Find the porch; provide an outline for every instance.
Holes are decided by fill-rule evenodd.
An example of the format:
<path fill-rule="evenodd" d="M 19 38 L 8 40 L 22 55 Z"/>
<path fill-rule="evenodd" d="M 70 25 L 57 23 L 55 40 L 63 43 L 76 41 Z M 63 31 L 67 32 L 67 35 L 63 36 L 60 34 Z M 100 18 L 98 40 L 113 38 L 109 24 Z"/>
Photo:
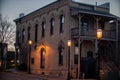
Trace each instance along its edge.
<path fill-rule="evenodd" d="M 76 38 L 80 37 L 87 38 L 96 39 L 96 31 L 98 30 L 94 29 L 86 29 L 88 30 L 81 29 L 81 32 L 80 33 L 81 33 L 79 37 L 79 30 L 78 27 L 73 28 L 71 30 L 71 34 L 72 38 Z M 102 39 L 105 40 L 110 40 L 115 41 L 116 39 L 116 31 L 114 30 L 103 30 L 103 35 Z"/>

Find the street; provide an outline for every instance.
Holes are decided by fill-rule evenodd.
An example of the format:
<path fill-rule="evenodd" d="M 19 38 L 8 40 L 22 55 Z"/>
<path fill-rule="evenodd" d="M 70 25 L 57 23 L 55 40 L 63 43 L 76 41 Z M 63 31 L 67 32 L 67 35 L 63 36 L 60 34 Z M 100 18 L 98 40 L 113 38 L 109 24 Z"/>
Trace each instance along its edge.
<path fill-rule="evenodd" d="M 46 80 L 48 79 L 44 79 L 36 76 L 25 74 L 20 74 L 9 72 L 0 72 L 0 80 Z"/>
<path fill-rule="evenodd" d="M 29 74 L 26 72 L 21 71 L 17 71 L 14 69 L 10 69 L 8 70 L 0 71 L 0 80 L 67 80 L 65 78 L 61 77 L 50 76 L 37 74 Z"/>

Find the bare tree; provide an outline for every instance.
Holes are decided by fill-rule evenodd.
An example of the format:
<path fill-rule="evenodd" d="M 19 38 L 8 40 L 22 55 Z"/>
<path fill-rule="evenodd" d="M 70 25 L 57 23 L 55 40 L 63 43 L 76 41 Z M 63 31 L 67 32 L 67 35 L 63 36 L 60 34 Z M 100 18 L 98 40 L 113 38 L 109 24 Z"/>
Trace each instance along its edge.
<path fill-rule="evenodd" d="M 1 13 L 0 15 L 0 43 L 6 43 L 10 45 L 14 43 L 15 35 L 15 26 L 11 24 L 11 23 L 12 22 L 8 21 L 8 17 L 2 17 Z"/>
<path fill-rule="evenodd" d="M 5 49 L 4 44 L 8 43 L 6 44 L 11 45 L 13 45 L 15 36 L 15 26 L 14 26 L 8 21 L 8 17 L 2 17 L 1 13 L 0 16 L 0 56 L 1 60 L 0 58 L 1 62 L 1 69 L 4 69 L 4 65 L 3 67 L 4 63 L 4 57 L 5 59 L 4 55 L 4 51 Z"/>

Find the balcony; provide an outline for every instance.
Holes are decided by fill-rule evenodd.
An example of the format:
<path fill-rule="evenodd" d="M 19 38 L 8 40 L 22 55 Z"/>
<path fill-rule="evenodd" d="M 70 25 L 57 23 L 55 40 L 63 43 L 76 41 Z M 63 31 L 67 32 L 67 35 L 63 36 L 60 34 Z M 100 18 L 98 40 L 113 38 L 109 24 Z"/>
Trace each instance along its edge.
<path fill-rule="evenodd" d="M 85 37 L 92 38 L 96 38 L 96 29 L 81 29 L 80 37 Z M 116 31 L 114 30 L 103 30 L 103 38 L 101 39 L 105 39 L 116 40 Z M 71 29 L 71 33 L 72 39 L 74 37 L 78 37 L 79 35 L 78 27 L 74 28 Z"/>

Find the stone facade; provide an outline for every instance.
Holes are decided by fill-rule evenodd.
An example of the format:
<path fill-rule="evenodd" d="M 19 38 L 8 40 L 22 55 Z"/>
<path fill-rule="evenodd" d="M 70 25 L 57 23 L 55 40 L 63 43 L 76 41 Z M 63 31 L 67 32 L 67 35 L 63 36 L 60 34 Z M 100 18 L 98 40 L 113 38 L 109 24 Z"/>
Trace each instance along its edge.
<path fill-rule="evenodd" d="M 100 6 L 91 5 L 80 3 L 73 2 L 70 0 L 59 0 L 57 1 L 52 3 L 29 14 L 25 16 L 19 18 L 15 20 L 17 26 L 16 35 L 16 43 L 19 47 L 19 54 L 20 64 L 24 63 L 24 64 L 28 65 L 28 56 L 30 52 L 31 54 L 30 60 L 31 62 L 30 66 L 31 72 L 32 73 L 38 74 L 51 75 L 62 76 L 67 77 L 68 63 L 68 49 L 67 42 L 70 38 L 72 41 L 72 45 L 70 48 L 70 65 L 71 75 L 74 79 L 75 78 L 80 75 L 77 74 L 83 75 L 81 71 L 79 74 L 80 68 L 80 60 L 84 59 L 87 57 L 87 53 L 88 51 L 92 51 L 97 54 L 97 46 L 98 42 L 96 38 L 96 30 L 97 28 L 101 28 L 107 31 L 103 37 L 101 42 L 102 48 L 107 46 L 111 46 L 111 43 L 115 43 L 116 39 L 115 34 L 111 32 L 111 36 L 108 35 L 110 35 L 109 31 L 114 30 L 116 31 L 116 26 L 113 26 L 113 28 L 110 27 L 110 25 L 109 21 L 114 20 L 117 18 L 113 15 L 109 14 L 109 8 L 105 8 Z M 28 40 L 32 40 L 31 51 L 31 52 L 29 51 L 30 47 L 28 44 Z M 103 53 L 108 53 L 104 55 L 106 57 L 109 52 L 108 52 L 104 49 Z M 75 62 L 75 56 L 77 56 L 76 60 L 79 62 Z M 53 18 L 54 22 L 52 24 L 51 22 Z M 94 55 L 95 59 L 97 56 L 95 53 Z M 53 25 L 52 29 L 51 25 Z M 110 53 L 112 54 L 112 50 Z M 109 50 L 111 49 L 110 47 Z"/>

